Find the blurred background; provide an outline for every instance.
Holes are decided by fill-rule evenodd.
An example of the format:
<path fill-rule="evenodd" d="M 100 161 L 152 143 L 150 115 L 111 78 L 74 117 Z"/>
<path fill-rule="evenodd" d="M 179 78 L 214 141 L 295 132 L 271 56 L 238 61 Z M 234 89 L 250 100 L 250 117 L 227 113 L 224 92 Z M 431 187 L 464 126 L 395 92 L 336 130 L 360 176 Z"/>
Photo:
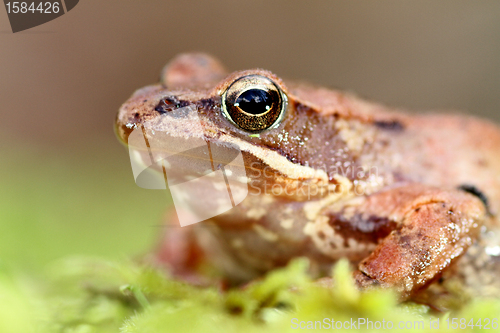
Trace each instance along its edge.
<path fill-rule="evenodd" d="M 181 52 L 204 51 L 216 55 L 231 70 L 259 67 L 268 69 L 285 78 L 300 79 L 354 92 L 369 99 L 411 110 L 454 110 L 500 121 L 500 2 L 495 0 L 471 1 L 459 0 L 323 1 L 165 1 L 159 2 L 82 0 L 70 13 L 48 23 L 14 35 L 11 31 L 6 12 L 0 9 L 0 259 L 7 265 L 35 268 L 65 255 L 82 254 L 121 258 L 146 252 L 156 241 L 169 199 L 168 192 L 139 189 L 134 183 L 126 149 L 114 138 L 113 123 L 117 110 L 135 89 L 158 81 L 160 70 L 170 58 Z"/>

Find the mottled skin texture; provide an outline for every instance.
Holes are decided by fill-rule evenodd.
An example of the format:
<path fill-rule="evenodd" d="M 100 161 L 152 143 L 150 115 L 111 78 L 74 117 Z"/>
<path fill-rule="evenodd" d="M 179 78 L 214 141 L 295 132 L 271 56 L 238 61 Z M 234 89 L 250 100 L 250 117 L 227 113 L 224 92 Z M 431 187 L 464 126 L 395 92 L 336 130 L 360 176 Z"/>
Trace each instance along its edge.
<path fill-rule="evenodd" d="M 456 275 L 462 266 L 455 263 L 489 230 L 496 230 L 500 195 L 500 131 L 494 124 L 474 118 L 439 114 L 411 115 L 360 99 L 350 94 L 309 85 L 283 81 L 272 73 L 259 69 L 227 73 L 220 63 L 204 54 L 186 54 L 173 59 L 162 72 L 162 83 L 139 90 L 122 106 L 117 117 L 117 133 L 126 144 L 131 128 L 181 107 L 192 106 L 202 120 L 204 131 L 196 132 L 188 120 L 179 128 L 163 124 L 162 130 L 183 137 L 201 137 L 212 144 L 221 145 L 231 142 L 243 152 L 247 175 L 252 181 L 249 185 L 250 195 L 233 210 L 201 223 L 183 228 L 169 228 L 156 258 L 180 276 L 193 276 L 199 264 L 207 262 L 220 268 L 229 281 L 245 282 L 275 267 L 284 265 L 294 257 L 305 256 L 311 259 L 311 273 L 319 277 L 329 273 L 330 268 L 339 258 L 348 257 L 357 268 L 353 276 L 361 288 L 377 285 L 394 287 L 404 299 L 413 296 L 448 271 Z M 253 136 L 230 123 L 221 113 L 221 95 L 234 80 L 247 74 L 258 74 L 268 77 L 278 84 L 288 97 L 287 113 L 278 127 Z M 269 184 L 288 188 L 287 193 L 272 193 Z M 155 135 L 149 134 L 149 140 L 155 140 Z M 175 218 L 168 223 L 176 226 Z M 458 188 L 465 184 L 467 191 Z"/>

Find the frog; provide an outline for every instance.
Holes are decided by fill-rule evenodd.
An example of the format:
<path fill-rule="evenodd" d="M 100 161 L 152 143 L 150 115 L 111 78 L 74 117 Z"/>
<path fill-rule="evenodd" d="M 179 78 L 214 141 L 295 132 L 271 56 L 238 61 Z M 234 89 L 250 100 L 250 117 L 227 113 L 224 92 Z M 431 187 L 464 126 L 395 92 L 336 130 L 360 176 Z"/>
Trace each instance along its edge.
<path fill-rule="evenodd" d="M 475 117 L 443 112 L 412 113 L 364 99 L 351 92 L 327 88 L 300 81 L 284 80 L 267 70 L 261 68 L 229 72 L 215 57 L 202 53 L 185 53 L 173 58 L 162 70 L 160 82 L 137 90 L 120 108 L 114 125 L 118 138 L 126 145 L 133 129 L 141 128 L 149 142 L 165 149 L 154 130 L 144 130 L 144 125 L 161 118 L 155 129 L 179 138 L 202 139 L 213 147 L 223 147 L 242 153 L 247 179 L 240 184 L 248 190 L 248 195 L 231 209 L 193 225 L 179 228 L 176 216 L 171 216 L 153 259 L 176 277 L 195 280 L 204 265 L 216 267 L 226 280 L 234 284 L 247 283 L 298 257 L 306 257 L 310 263 L 309 272 L 318 281 L 328 279 L 333 265 L 345 257 L 353 266 L 353 280 L 360 289 L 379 287 L 394 289 L 401 300 L 416 299 L 444 281 L 458 279 L 475 293 L 491 294 L 496 291 L 500 245 L 498 236 L 500 200 L 500 128 L 492 122 Z M 202 126 L 193 123 L 193 113 Z M 187 111 L 180 116 L 174 114 L 181 109 Z M 191 163 L 186 163 L 180 168 L 189 168 Z"/>

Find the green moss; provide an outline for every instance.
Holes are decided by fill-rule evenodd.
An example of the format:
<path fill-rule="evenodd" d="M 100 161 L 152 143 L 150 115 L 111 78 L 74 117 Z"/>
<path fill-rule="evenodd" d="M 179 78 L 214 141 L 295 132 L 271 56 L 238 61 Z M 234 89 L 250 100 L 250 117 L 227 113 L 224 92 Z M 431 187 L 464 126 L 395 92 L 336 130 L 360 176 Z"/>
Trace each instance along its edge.
<path fill-rule="evenodd" d="M 217 287 L 199 288 L 173 280 L 162 270 L 140 265 L 133 261 L 123 259 L 149 250 L 160 230 L 152 225 L 160 223 L 167 199 L 163 193 L 139 189 L 133 182 L 126 152 L 116 156 L 117 146 L 103 146 L 100 142 L 88 147 L 72 147 L 73 153 L 26 148 L 3 152 L 0 162 L 0 172 L 9 177 L 0 177 L 0 259 L 0 329 L 0 333 L 20 333 L 155 332 L 268 332 L 299 331 L 291 324 L 314 325 L 326 318 L 332 318 L 337 322 L 368 318 L 372 321 L 413 322 L 423 321 L 427 329 L 431 320 L 440 319 L 440 328 L 453 333 L 458 330 L 446 330 L 445 319 L 483 320 L 500 316 L 500 301 L 478 299 L 466 304 L 457 313 L 435 314 L 426 306 L 411 303 L 397 304 L 395 295 L 386 289 L 361 293 L 354 287 L 347 262 L 340 261 L 333 271 L 335 283 L 331 286 L 320 286 L 306 275 L 308 261 L 303 259 L 294 260 L 288 267 L 270 272 L 266 277 L 247 286 L 222 292 Z M 87 256 L 69 256 L 72 252 Z M 468 326 L 460 332 L 472 331 Z"/>
<path fill-rule="evenodd" d="M 287 267 L 270 272 L 266 277 L 243 288 L 237 288 L 222 292 L 214 287 L 196 287 L 169 278 L 162 270 L 140 265 L 130 261 L 116 262 L 96 258 L 72 257 L 51 264 L 43 275 L 26 277 L 3 268 L 0 277 L 0 332 L 121 332 L 125 333 L 172 332 L 267 332 L 298 331 L 292 327 L 322 324 L 325 330 L 325 323 L 356 321 L 360 318 L 366 318 L 374 322 L 413 323 L 422 322 L 427 328 L 431 320 L 440 319 L 440 329 L 447 332 L 445 318 L 465 318 L 468 324 L 473 317 L 475 324 L 479 318 L 494 318 L 500 314 L 500 300 L 477 300 L 465 306 L 460 312 L 451 314 L 433 314 L 428 307 L 412 303 L 398 304 L 394 294 L 387 290 L 376 290 L 361 292 L 355 288 L 347 262 L 342 260 L 335 266 L 333 274 L 335 282 L 330 286 L 318 285 L 307 276 L 308 261 L 304 259 L 295 260 Z M 356 326 L 365 332 L 366 325 Z M 464 331 L 472 331 L 467 326 Z"/>

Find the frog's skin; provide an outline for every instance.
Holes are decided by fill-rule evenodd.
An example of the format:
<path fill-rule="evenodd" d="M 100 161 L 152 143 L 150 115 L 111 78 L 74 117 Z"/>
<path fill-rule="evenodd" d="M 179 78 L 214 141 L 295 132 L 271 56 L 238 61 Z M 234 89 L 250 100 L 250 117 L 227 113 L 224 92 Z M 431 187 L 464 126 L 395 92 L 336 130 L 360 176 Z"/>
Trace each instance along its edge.
<path fill-rule="evenodd" d="M 171 61 L 163 70 L 161 83 L 140 89 L 121 107 L 116 122 L 117 135 L 126 143 L 131 130 L 154 118 L 181 107 L 191 106 L 196 110 L 205 130 L 200 132 L 188 119 L 173 127 L 165 120 L 161 129 L 175 136 L 202 138 L 211 144 L 223 146 L 229 143 L 242 151 L 248 176 L 252 181 L 248 197 L 228 212 L 192 226 L 169 228 L 158 255 L 159 260 L 180 275 L 195 271 L 198 264 L 208 262 L 222 269 L 228 280 L 244 282 L 299 256 L 309 257 L 311 264 L 311 273 L 320 276 L 328 275 L 331 267 L 339 258 L 347 257 L 355 266 L 354 278 L 361 288 L 377 285 L 396 288 L 402 299 L 409 298 L 440 277 L 461 275 L 471 285 L 482 288 L 492 283 L 496 244 L 484 243 L 489 239 L 496 241 L 497 216 L 500 202 L 500 130 L 494 124 L 471 117 L 437 114 L 412 115 L 369 102 L 347 93 L 304 84 L 284 81 L 268 71 L 260 69 L 241 71 L 228 74 L 218 61 L 204 54 L 183 54 Z M 282 89 L 288 100 L 286 114 L 275 127 L 254 135 L 238 127 L 224 116 L 221 107 L 222 95 L 236 79 L 253 74 L 267 77 Z M 304 186 L 313 187 L 320 183 L 343 188 L 338 191 L 317 191 L 311 198 L 299 190 Z M 264 191 L 265 181 L 280 185 L 295 184 L 294 190 L 279 195 Z M 148 140 L 155 141 L 155 133 L 147 133 Z M 259 177 L 265 169 L 267 178 Z"/>

